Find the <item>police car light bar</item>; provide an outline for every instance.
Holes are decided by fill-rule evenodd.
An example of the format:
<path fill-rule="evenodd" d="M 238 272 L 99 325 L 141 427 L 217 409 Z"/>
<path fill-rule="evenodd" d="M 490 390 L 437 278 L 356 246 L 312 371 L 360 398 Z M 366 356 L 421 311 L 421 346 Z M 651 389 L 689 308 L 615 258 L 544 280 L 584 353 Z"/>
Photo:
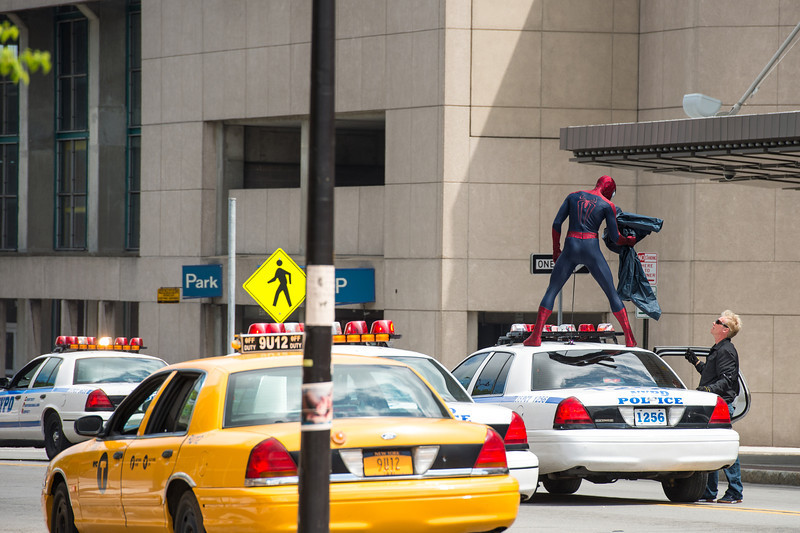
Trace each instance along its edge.
<path fill-rule="evenodd" d="M 55 351 L 62 352 L 68 350 L 73 350 L 77 351 L 84 350 L 135 351 L 139 351 L 143 346 L 143 340 L 139 337 L 129 339 L 125 337 L 117 337 L 112 341 L 111 337 L 99 337 L 101 338 L 82 336 L 57 336 L 55 343 Z"/>
<path fill-rule="evenodd" d="M 541 336 L 541 340 L 576 342 L 574 341 L 591 342 L 604 342 L 607 338 L 616 343 L 616 333 L 612 325 L 607 323 L 601 323 L 596 327 L 591 324 L 581 324 L 576 331 L 574 324 L 544 325 Z M 524 342 L 534 329 L 535 324 L 512 324 L 509 332 L 498 339 L 498 345 L 507 345 Z"/>

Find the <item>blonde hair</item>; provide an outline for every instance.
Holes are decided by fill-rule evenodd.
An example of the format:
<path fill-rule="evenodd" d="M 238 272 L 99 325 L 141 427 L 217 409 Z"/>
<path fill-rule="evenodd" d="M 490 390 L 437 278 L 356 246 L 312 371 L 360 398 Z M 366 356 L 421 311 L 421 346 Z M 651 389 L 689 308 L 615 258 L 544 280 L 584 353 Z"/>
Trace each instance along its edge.
<path fill-rule="evenodd" d="M 741 318 L 730 310 L 726 310 L 722 312 L 721 316 L 725 318 L 726 326 L 728 327 L 729 331 L 727 338 L 732 338 L 738 333 L 742 326 L 742 322 Z"/>

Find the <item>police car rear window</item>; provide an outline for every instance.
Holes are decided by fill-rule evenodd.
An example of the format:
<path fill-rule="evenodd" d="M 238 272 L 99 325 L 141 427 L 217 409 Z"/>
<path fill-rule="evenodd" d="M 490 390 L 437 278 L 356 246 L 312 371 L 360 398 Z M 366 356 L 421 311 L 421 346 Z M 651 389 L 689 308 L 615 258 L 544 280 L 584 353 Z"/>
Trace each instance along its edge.
<path fill-rule="evenodd" d="M 669 367 L 656 355 L 646 352 L 634 352 L 623 350 L 569 350 L 536 353 L 533 357 L 531 390 L 566 389 L 588 387 L 622 386 L 674 388 L 683 388 L 679 379 Z"/>
<path fill-rule="evenodd" d="M 383 365 L 339 365 L 333 369 L 333 418 L 372 417 L 406 417 L 449 418 L 449 413 L 424 382 L 407 367 Z M 228 384 L 223 428 L 301 421 L 301 396 L 302 370 L 298 367 L 279 367 L 254 370 L 232 374 Z"/>
<path fill-rule="evenodd" d="M 163 367 L 167 364 L 157 359 L 148 359 L 126 356 L 113 357 L 97 357 L 76 359 L 73 380 L 73 384 L 122 383 L 138 383 L 142 381 L 153 372 Z"/>

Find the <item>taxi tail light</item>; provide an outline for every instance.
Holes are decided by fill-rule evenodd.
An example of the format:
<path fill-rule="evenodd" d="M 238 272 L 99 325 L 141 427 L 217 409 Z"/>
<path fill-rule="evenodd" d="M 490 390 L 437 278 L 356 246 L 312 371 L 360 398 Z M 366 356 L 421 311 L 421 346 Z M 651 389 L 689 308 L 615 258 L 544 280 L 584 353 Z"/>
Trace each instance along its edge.
<path fill-rule="evenodd" d="M 594 424 L 584 405 L 576 397 L 572 396 L 561 401 L 558 405 L 554 418 L 554 428 L 558 429 L 586 427 L 594 427 Z"/>
<path fill-rule="evenodd" d="M 727 405 L 723 399 L 718 396 L 716 405 L 709 420 L 709 426 L 731 427 L 730 413 Z"/>
<path fill-rule="evenodd" d="M 527 445 L 528 441 L 526 427 L 522 418 L 518 413 L 512 411 L 512 417 L 511 422 L 505 435 L 504 442 L 506 446 L 511 445 L 522 444 Z"/>
<path fill-rule="evenodd" d="M 483 446 L 473 467 L 475 469 L 507 469 L 507 462 L 505 446 L 503 441 L 499 434 L 492 428 L 487 428 L 487 432 Z"/>
<path fill-rule="evenodd" d="M 97 411 L 113 411 L 114 407 L 112 402 L 102 389 L 94 389 L 87 397 L 84 410 L 88 412 Z"/>
<path fill-rule="evenodd" d="M 281 477 L 297 476 L 297 465 L 287 450 L 279 441 L 274 438 L 270 438 L 257 444 L 251 452 L 248 462 L 246 472 L 246 479 L 255 479 Z"/>

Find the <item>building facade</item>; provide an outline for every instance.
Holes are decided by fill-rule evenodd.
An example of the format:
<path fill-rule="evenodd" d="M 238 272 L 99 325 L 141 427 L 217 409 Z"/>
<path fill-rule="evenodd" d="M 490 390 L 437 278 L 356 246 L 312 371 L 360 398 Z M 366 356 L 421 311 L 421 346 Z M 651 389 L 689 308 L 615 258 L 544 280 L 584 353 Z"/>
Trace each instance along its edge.
<path fill-rule="evenodd" d="M 685 0 L 677 3 L 643 0 L 338 0 L 336 23 L 336 149 L 335 232 L 336 268 L 374 269 L 374 300 L 339 306 L 338 320 L 391 318 L 402 337 L 395 345 L 430 353 L 451 368 L 474 349 L 491 344 L 512 322 L 532 322 L 549 277 L 530 273 L 530 255 L 549 253 L 551 220 L 567 192 L 590 187 L 605 172 L 618 182 L 615 203 L 627 210 L 664 219 L 664 229 L 636 246 L 638 251 L 657 253 L 657 288 L 663 316 L 646 324 L 627 305 L 638 339 L 648 345 L 711 345 L 710 326 L 724 308 L 734 309 L 745 322 L 736 342 L 753 398 L 752 413 L 737 426 L 745 445 L 800 446 L 800 429 L 779 417 L 800 397 L 796 383 L 800 365 L 792 340 L 800 252 L 795 191 L 577 164 L 559 146 L 560 128 L 578 125 L 650 121 L 683 117 L 681 95 L 701 91 L 733 105 L 800 19 L 800 4 L 786 0 Z M 277 247 L 303 266 L 305 254 L 311 19 L 312 0 L 100 0 L 94 1 L 0 0 L 0 12 L 21 30 L 18 46 L 51 51 L 55 68 L 47 75 L 33 74 L 29 86 L 0 83 L 2 179 L 0 225 L 0 331 L 7 373 L 50 349 L 56 334 L 142 336 L 149 352 L 171 362 L 228 352 L 227 305 L 229 290 L 235 290 L 237 331 L 267 316 L 241 285 Z M 159 304 L 158 289 L 181 286 L 183 266 L 221 264 L 227 279 L 229 198 L 236 198 L 236 284 L 223 284 L 222 296 Z M 741 113 L 785 111 L 800 108 L 800 55 L 788 53 Z M 576 275 L 563 289 L 564 321 L 614 322 L 604 294 L 589 276 Z M 678 369 L 689 385 L 698 383 L 688 365 Z M 613 272 L 618 258 L 606 250 Z M 291 319 L 303 321 L 302 306 Z"/>

